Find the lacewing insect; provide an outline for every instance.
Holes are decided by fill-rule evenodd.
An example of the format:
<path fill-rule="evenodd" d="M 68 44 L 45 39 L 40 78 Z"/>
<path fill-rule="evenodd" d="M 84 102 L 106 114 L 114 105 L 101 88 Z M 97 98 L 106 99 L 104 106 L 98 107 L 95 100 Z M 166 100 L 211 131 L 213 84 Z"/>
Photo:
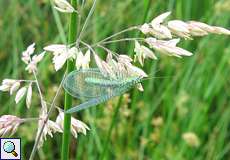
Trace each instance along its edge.
<path fill-rule="evenodd" d="M 86 109 L 104 102 L 116 96 L 120 96 L 126 92 L 134 86 L 142 81 L 142 77 L 135 76 L 117 80 L 111 79 L 110 78 L 105 76 L 97 69 L 96 69 L 90 68 L 92 69 L 89 69 L 74 71 L 67 75 L 67 76 L 64 81 L 63 86 L 66 91 L 72 96 L 80 99 L 84 102 L 79 105 L 74 107 L 73 107 L 65 112 L 67 113 L 72 113 L 77 112 L 81 110 Z"/>

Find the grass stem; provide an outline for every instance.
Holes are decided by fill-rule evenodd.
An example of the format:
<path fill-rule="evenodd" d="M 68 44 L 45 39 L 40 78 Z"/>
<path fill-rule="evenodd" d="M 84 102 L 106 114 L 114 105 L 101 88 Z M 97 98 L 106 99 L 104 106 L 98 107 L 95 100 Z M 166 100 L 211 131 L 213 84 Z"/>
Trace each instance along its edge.
<path fill-rule="evenodd" d="M 107 135 L 106 140 L 104 144 L 102 153 L 100 159 L 103 160 L 107 152 L 109 142 L 112 132 L 113 129 L 116 123 L 117 118 L 119 111 L 120 108 L 122 103 L 123 97 L 124 96 L 120 96 L 119 99 L 118 103 L 115 109 L 114 115 L 113 115 L 109 130 Z"/>
<path fill-rule="evenodd" d="M 64 129 L 63 133 L 62 146 L 61 159 L 64 160 L 68 160 L 69 158 L 69 151 L 70 135 L 71 117 L 71 115 L 69 114 L 65 114 L 64 117 Z M 76 12 L 75 12 L 70 15 L 69 29 L 68 42 L 69 44 L 75 42 L 77 38 L 77 16 Z M 65 100 L 64 109 L 65 111 L 72 107 L 72 97 L 66 91 L 65 93 Z M 74 70 L 74 63 L 70 60 L 68 60 L 66 70 L 67 70 L 67 74 L 72 71 Z M 75 8 L 77 8 L 77 0 L 71 0 L 71 5 Z"/>

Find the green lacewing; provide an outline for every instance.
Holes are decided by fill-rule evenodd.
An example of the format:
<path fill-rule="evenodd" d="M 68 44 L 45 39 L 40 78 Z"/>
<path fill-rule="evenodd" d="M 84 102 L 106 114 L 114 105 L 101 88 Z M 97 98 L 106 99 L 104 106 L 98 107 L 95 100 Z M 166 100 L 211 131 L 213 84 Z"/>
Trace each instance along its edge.
<path fill-rule="evenodd" d="M 116 96 L 122 95 L 130 89 L 137 84 L 141 82 L 142 78 L 142 77 L 135 76 L 121 79 L 112 79 L 109 77 L 103 75 L 99 70 L 95 68 L 90 68 L 92 69 L 77 70 L 72 72 L 68 74 L 64 81 L 63 86 L 66 91 L 73 97 L 81 99 L 82 103 L 66 111 L 66 113 L 72 113 L 77 112 L 81 110 L 86 109 L 104 102 Z"/>

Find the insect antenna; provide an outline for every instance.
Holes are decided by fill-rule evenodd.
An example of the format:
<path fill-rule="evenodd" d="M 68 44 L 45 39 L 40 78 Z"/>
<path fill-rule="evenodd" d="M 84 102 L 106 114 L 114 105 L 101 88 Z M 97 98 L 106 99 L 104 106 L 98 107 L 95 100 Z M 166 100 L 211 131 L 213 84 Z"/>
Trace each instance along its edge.
<path fill-rule="evenodd" d="M 172 78 L 176 76 L 153 76 L 151 77 L 142 78 L 142 81 L 152 79 L 159 79 Z"/>
<path fill-rule="evenodd" d="M 168 78 L 172 78 L 175 76 L 156 76 L 154 75 L 160 71 L 160 69 L 159 69 L 157 70 L 152 73 L 147 76 L 149 77 L 142 78 L 142 81 L 152 79 L 161 79 Z"/>

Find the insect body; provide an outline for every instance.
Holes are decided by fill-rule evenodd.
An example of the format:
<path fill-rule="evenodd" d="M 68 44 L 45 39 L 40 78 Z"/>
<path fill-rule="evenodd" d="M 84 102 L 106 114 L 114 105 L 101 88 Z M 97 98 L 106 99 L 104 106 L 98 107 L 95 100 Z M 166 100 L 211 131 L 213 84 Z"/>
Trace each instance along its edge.
<path fill-rule="evenodd" d="M 134 80 L 136 77 L 134 78 L 127 78 L 120 80 L 109 80 L 105 79 L 93 78 L 86 78 L 85 81 L 89 84 L 91 84 L 103 86 L 115 86 L 113 87 L 118 86 L 120 86 L 126 83 L 127 82 Z"/>
<path fill-rule="evenodd" d="M 105 102 L 110 99 L 116 96 L 122 95 L 130 89 L 136 84 L 140 83 L 142 79 L 141 77 L 133 77 L 125 78 L 121 80 L 112 80 L 108 77 L 105 77 L 99 70 L 95 69 L 86 69 L 88 70 L 83 70 L 75 71 L 71 72 L 66 78 L 64 82 L 63 86 L 68 93 L 74 97 L 79 98 L 83 101 L 83 103 L 70 109 L 66 111 L 66 113 L 70 113 L 77 112 L 79 111 L 99 104 Z"/>

